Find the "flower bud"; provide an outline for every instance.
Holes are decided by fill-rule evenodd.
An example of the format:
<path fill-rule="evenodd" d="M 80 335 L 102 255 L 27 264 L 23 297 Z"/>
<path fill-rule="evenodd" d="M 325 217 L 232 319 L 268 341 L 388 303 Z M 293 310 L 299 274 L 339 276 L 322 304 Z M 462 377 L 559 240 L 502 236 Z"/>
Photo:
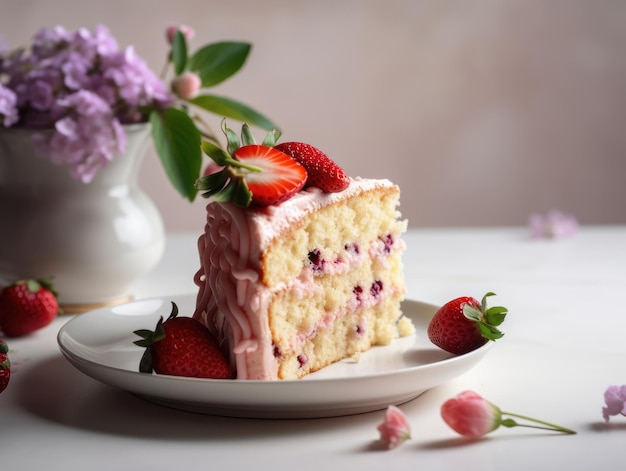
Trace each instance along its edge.
<path fill-rule="evenodd" d="M 173 93 L 183 100 L 187 100 L 193 98 L 201 87 L 201 81 L 198 75 L 192 72 L 186 72 L 172 80 L 172 89 Z"/>
<path fill-rule="evenodd" d="M 489 402 L 473 391 L 464 391 L 444 403 L 441 408 L 441 414 L 443 419 L 453 430 L 462 435 L 476 438 L 484 435 L 494 430 L 500 426 L 501 422 L 501 412 L 499 408 Z"/>
<path fill-rule="evenodd" d="M 603 419 L 608 423 L 610 416 L 615 416 L 621 414 L 626 416 L 626 385 L 622 385 L 620 386 L 612 386 L 608 387 L 604 394 L 606 406 L 602 408 Z"/>
<path fill-rule="evenodd" d="M 395 406 L 391 405 L 388 407 L 383 421 L 377 428 L 380 433 L 380 441 L 389 449 L 395 448 L 410 438 L 410 426 L 407 418 L 401 410 Z"/>
<path fill-rule="evenodd" d="M 169 44 L 172 44 L 175 36 L 178 31 L 182 33 L 188 43 L 195 35 L 195 30 L 187 26 L 183 25 L 172 25 L 166 28 L 166 38 Z"/>

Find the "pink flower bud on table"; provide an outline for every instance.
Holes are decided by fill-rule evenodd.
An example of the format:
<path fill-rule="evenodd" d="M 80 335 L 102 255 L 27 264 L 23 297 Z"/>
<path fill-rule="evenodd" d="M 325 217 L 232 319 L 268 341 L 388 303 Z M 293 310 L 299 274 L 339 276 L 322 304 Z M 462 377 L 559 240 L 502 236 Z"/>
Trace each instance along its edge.
<path fill-rule="evenodd" d="M 489 402 L 473 391 L 463 391 L 454 398 L 450 399 L 443 404 L 441 408 L 441 414 L 444 421 L 454 430 L 461 435 L 473 437 L 480 437 L 496 429 L 500 425 L 501 415 L 500 409 Z"/>
<path fill-rule="evenodd" d="M 377 427 L 377 428 L 380 433 L 380 440 L 388 449 L 392 449 L 398 446 L 410 438 L 410 426 L 407 418 L 403 412 L 396 406 L 391 405 L 387 408 L 383 422 Z"/>

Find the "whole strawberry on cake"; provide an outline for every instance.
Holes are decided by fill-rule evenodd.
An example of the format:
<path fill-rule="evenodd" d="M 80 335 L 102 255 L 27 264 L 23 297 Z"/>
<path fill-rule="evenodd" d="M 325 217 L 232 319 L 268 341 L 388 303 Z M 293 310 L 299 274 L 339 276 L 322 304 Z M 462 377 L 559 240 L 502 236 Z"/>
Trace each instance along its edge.
<path fill-rule="evenodd" d="M 351 178 L 323 152 L 309 144 L 298 142 L 277 143 L 280 133 L 272 130 L 259 145 L 246 124 L 239 135 L 223 124 L 228 145 L 226 151 L 209 142 L 203 142 L 203 150 L 216 164 L 214 171 L 198 180 L 197 187 L 208 200 L 205 231 L 198 240 L 200 268 L 193 279 L 199 288 L 194 317 L 207 327 L 222 349 L 238 379 L 296 379 L 378 345 L 386 345 L 399 336 L 398 327 L 405 288 L 401 256 L 406 246 L 401 238 L 407 224 L 399 214 L 400 191 L 398 186 L 385 179 Z"/>

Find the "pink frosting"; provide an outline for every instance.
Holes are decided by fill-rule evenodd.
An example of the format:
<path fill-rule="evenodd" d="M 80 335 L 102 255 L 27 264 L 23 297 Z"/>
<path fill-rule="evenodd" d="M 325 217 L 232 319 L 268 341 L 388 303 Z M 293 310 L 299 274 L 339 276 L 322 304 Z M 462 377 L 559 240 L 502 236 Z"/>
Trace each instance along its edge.
<path fill-rule="evenodd" d="M 243 210 L 230 203 L 211 203 L 207 205 L 207 221 L 204 232 L 197 241 L 201 266 L 193 280 L 199 288 L 194 316 L 199 319 L 211 330 L 225 350 L 231 355 L 230 362 L 236 366 L 238 379 L 277 379 L 278 363 L 274 356 L 271 336 L 268 323 L 268 304 L 274 292 L 285 287 L 281 286 L 271 289 L 258 282 L 260 275 L 260 255 L 262 250 L 289 225 L 309 212 L 372 188 L 394 186 L 389 180 L 354 179 L 345 191 L 338 193 L 324 193 L 315 187 L 302 191 L 289 200 L 279 205 L 257 210 Z M 307 296 L 319 289 L 304 274 L 290 285 L 300 296 Z M 359 263 L 355 255 L 335 264 L 326 264 L 325 270 L 347 271 L 351 266 Z M 368 251 L 378 257 L 384 257 L 375 246 Z M 342 313 L 335 313 L 323 322 L 330 322 Z"/>

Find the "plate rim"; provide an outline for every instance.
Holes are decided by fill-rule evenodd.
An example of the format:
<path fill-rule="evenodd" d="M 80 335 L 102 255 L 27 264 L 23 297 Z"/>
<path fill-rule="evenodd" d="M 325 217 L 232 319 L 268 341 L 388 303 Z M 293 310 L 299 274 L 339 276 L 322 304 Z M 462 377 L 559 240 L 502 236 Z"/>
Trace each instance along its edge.
<path fill-rule="evenodd" d="M 88 315 L 95 317 L 109 313 L 114 315 L 113 307 L 104 307 L 77 316 L 63 325 L 57 334 L 57 342 L 62 353 L 71 364 L 84 374 L 100 382 L 142 397 L 152 402 L 176 408 L 216 415 L 268 418 L 285 418 L 327 417 L 378 410 L 382 407 L 353 407 L 351 411 L 341 407 L 333 411 L 322 402 L 319 410 L 298 411 L 292 406 L 263 406 L 265 410 L 256 410 L 257 405 L 248 410 L 240 404 L 217 404 L 213 401 L 194 404 L 190 401 L 169 398 L 158 393 L 150 394 L 145 392 L 145 386 L 170 386 L 174 384 L 196 388 L 212 388 L 214 393 L 233 391 L 241 391 L 243 387 L 253 391 L 278 392 L 294 388 L 296 393 L 306 388 L 325 387 L 329 384 L 339 387 L 348 383 L 352 385 L 387 379 L 400 375 L 404 376 L 417 375 L 421 372 L 436 369 L 454 368 L 457 364 L 463 371 L 453 376 L 454 378 L 472 369 L 490 350 L 494 342 L 488 342 L 477 349 L 462 355 L 453 355 L 434 362 L 385 371 L 370 372 L 344 376 L 279 380 L 230 380 L 203 378 L 194 378 L 142 373 L 125 368 L 104 364 L 82 356 L 65 343 L 64 339 L 77 322 L 84 322 Z M 135 300 L 120 306 L 155 300 L 168 303 L 169 301 L 188 302 L 193 295 L 160 296 Z M 402 395 L 405 399 L 397 404 L 414 399 L 426 390 L 444 383 L 440 382 L 422 390 L 418 387 L 411 391 L 408 387 Z M 439 307 L 432 303 L 406 298 L 402 305 L 413 304 L 436 311 Z M 120 386 L 124 379 L 135 380 L 141 383 L 141 387 L 131 388 Z M 120 377 L 116 382 L 109 381 L 112 376 Z"/>

